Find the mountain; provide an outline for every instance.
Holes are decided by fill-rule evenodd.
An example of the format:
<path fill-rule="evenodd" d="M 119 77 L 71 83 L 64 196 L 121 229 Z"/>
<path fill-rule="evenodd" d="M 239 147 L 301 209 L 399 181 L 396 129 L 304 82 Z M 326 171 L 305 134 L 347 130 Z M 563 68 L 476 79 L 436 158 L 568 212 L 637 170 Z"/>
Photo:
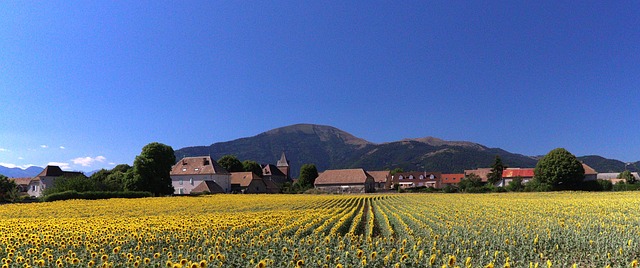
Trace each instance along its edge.
<path fill-rule="evenodd" d="M 319 171 L 329 169 L 362 167 L 371 170 L 379 170 L 399 168 L 406 170 L 429 170 L 445 172 L 461 172 L 465 169 L 491 166 L 496 155 L 500 155 L 506 165 L 516 167 L 533 167 L 537 162 L 535 158 L 508 152 L 498 148 L 489 148 L 476 143 L 456 141 L 447 141 L 432 137 L 413 139 L 405 139 L 400 141 L 376 144 L 354 136 L 342 130 L 329 126 L 306 124 L 297 124 L 268 131 L 255 136 L 226 142 L 215 143 L 209 146 L 198 146 L 182 148 L 176 151 L 176 158 L 180 159 L 187 156 L 211 155 L 215 160 L 227 154 L 235 155 L 241 160 L 252 160 L 262 163 L 274 163 L 280 158 L 280 154 L 284 151 L 291 162 L 291 174 L 296 177 L 302 164 L 311 163 L 316 165 Z"/>
<path fill-rule="evenodd" d="M 42 173 L 43 168 L 35 166 L 32 166 L 25 169 L 22 169 L 17 167 L 13 168 L 9 168 L 4 166 L 0 166 L 0 174 L 10 178 L 15 178 L 34 177 L 40 173 L 41 171 Z"/>
<path fill-rule="evenodd" d="M 631 163 L 626 163 L 618 160 L 610 159 L 595 155 L 589 155 L 587 156 L 578 157 L 578 159 L 593 168 L 600 173 L 606 173 L 621 172 L 626 169 L 632 172 L 636 172 L 640 171 L 640 161 Z"/>

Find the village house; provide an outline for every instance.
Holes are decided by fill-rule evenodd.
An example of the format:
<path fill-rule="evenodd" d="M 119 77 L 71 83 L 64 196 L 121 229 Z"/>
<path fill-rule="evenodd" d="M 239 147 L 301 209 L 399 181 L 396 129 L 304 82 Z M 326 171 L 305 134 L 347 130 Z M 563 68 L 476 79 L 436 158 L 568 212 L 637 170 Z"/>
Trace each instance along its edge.
<path fill-rule="evenodd" d="M 447 185 L 453 186 L 458 184 L 464 177 L 465 174 L 461 173 L 456 173 L 458 174 L 441 174 L 440 186 L 444 187 Z"/>
<path fill-rule="evenodd" d="M 625 180 L 624 179 L 620 179 L 617 177 L 621 174 L 619 173 L 598 173 L 597 175 L 597 179 L 600 180 L 607 180 L 611 182 L 612 184 L 616 184 L 621 182 L 625 182 Z M 636 179 L 636 180 L 640 181 L 640 174 L 639 176 L 638 172 L 633 172 L 631 173 Z"/>
<path fill-rule="evenodd" d="M 390 184 L 387 184 L 387 182 L 390 182 L 391 174 L 390 176 L 390 171 L 386 170 L 388 171 L 367 171 L 367 173 L 371 175 L 374 179 L 375 185 L 375 189 L 378 190 L 390 189 Z"/>
<path fill-rule="evenodd" d="M 179 195 L 195 193 L 194 189 L 198 192 L 218 193 L 221 189 L 223 193 L 229 193 L 231 189 L 230 173 L 228 172 L 214 160 L 209 156 L 199 156 L 197 157 L 186 157 L 177 162 L 172 168 L 170 174 L 173 186 L 175 190 L 174 193 Z M 217 187 L 211 183 L 214 183 L 219 186 Z"/>
<path fill-rule="evenodd" d="M 287 183 L 293 183 L 292 179 L 290 175 L 290 163 L 287 159 L 285 153 L 283 152 L 280 159 L 277 161 L 276 165 L 270 164 L 265 164 L 261 165 L 262 169 L 262 178 L 267 187 L 271 193 L 276 193 L 281 191 L 283 186 Z"/>
<path fill-rule="evenodd" d="M 441 172 L 425 172 L 408 172 L 396 173 L 393 178 L 393 182 L 394 188 L 400 187 L 401 188 L 427 187 L 438 189 L 441 188 Z"/>
<path fill-rule="evenodd" d="M 314 185 L 316 189 L 334 193 L 369 193 L 375 191 L 375 178 L 361 168 L 356 169 L 327 170 L 321 173 L 316 179 Z"/>
<path fill-rule="evenodd" d="M 597 179 L 597 174 L 598 174 L 596 170 L 586 164 L 582 163 L 583 168 L 585 172 L 583 181 L 596 181 Z"/>
<path fill-rule="evenodd" d="M 262 178 L 252 172 L 231 172 L 231 191 L 235 193 L 267 193 L 268 191 L 267 186 L 264 182 Z"/>
<path fill-rule="evenodd" d="M 43 169 L 43 171 L 29 181 L 27 193 L 29 196 L 36 197 L 41 197 L 47 187 L 52 187 L 55 183 L 56 179 L 63 177 L 73 177 L 80 176 L 86 178 L 88 178 L 81 172 L 64 171 L 58 166 L 49 165 Z"/>
<path fill-rule="evenodd" d="M 502 179 L 502 180 L 496 183 L 496 186 L 501 187 L 508 186 L 515 178 L 519 177 L 523 180 L 522 181 L 523 184 L 533 180 L 534 174 L 534 168 L 508 168 L 503 170 Z"/>
<path fill-rule="evenodd" d="M 464 173 L 465 177 L 469 176 L 470 174 L 474 174 L 480 177 L 481 181 L 483 182 L 487 182 L 488 180 L 488 175 L 491 171 L 491 168 L 477 168 L 479 169 L 468 170 L 464 170 Z"/>

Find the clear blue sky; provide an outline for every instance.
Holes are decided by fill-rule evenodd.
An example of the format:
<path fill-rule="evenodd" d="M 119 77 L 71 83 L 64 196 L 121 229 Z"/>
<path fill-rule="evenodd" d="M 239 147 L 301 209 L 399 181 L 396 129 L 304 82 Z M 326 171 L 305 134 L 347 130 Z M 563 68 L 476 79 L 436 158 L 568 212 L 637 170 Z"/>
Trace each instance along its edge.
<path fill-rule="evenodd" d="M 314 123 L 334 126 L 375 143 L 430 135 L 448 140 L 467 140 L 525 155 L 539 155 L 561 146 L 578 155 L 596 154 L 625 161 L 640 161 L 640 1 L 439 1 L 36 1 L 0 1 L 0 163 L 10 166 L 45 165 L 53 161 L 73 170 L 88 171 L 131 162 L 145 144 L 156 141 L 171 145 L 174 149 L 237 139 L 295 123 Z"/>

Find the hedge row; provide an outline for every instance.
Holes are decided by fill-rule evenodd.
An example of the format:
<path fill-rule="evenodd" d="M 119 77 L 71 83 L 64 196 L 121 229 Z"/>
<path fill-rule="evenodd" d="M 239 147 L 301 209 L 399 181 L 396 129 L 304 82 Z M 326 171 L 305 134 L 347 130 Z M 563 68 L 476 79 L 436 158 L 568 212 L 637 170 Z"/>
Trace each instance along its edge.
<path fill-rule="evenodd" d="M 135 198 L 152 197 L 153 194 L 149 192 L 137 191 L 99 191 L 79 192 L 71 190 L 71 191 L 60 192 L 44 196 L 42 199 L 45 202 L 74 199 L 80 199 L 95 200 L 99 199 L 120 198 Z"/>

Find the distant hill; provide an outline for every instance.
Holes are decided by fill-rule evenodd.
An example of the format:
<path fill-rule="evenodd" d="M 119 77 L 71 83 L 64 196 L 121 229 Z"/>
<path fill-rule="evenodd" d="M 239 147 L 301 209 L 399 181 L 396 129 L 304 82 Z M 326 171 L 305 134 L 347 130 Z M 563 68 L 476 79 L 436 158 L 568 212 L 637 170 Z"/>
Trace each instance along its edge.
<path fill-rule="evenodd" d="M 590 155 L 586 156 L 578 157 L 578 159 L 593 168 L 600 173 L 606 173 L 621 172 L 625 170 L 625 168 L 633 172 L 637 172 L 640 171 L 640 161 L 631 163 L 626 163 L 618 160 L 610 159 L 595 155 Z"/>
<path fill-rule="evenodd" d="M 22 169 L 17 167 L 13 168 L 9 168 L 4 166 L 0 166 L 0 174 L 10 178 L 15 178 L 34 177 L 40 173 L 41 171 L 42 173 L 43 168 L 35 166 L 32 166 L 26 169 Z"/>
<path fill-rule="evenodd" d="M 330 126 L 303 124 L 298 124 L 268 131 L 255 136 L 226 142 L 215 143 L 209 146 L 188 147 L 176 150 L 176 158 L 180 159 L 185 156 L 211 155 L 215 160 L 226 154 L 236 155 L 241 161 L 249 159 L 264 163 L 275 163 L 284 151 L 291 162 L 291 171 L 294 176 L 298 175 L 300 167 L 306 163 L 314 163 L 320 171 L 331 169 L 360 167 L 371 170 L 393 169 L 399 167 L 405 170 L 429 170 L 445 172 L 461 172 L 465 169 L 469 169 L 488 166 L 492 164 L 496 155 L 500 155 L 507 166 L 520 167 L 533 167 L 537 162 L 535 158 L 508 152 L 498 148 L 489 148 L 479 144 L 470 142 L 447 141 L 431 137 L 404 140 L 379 144 L 372 143 L 341 130 Z"/>

